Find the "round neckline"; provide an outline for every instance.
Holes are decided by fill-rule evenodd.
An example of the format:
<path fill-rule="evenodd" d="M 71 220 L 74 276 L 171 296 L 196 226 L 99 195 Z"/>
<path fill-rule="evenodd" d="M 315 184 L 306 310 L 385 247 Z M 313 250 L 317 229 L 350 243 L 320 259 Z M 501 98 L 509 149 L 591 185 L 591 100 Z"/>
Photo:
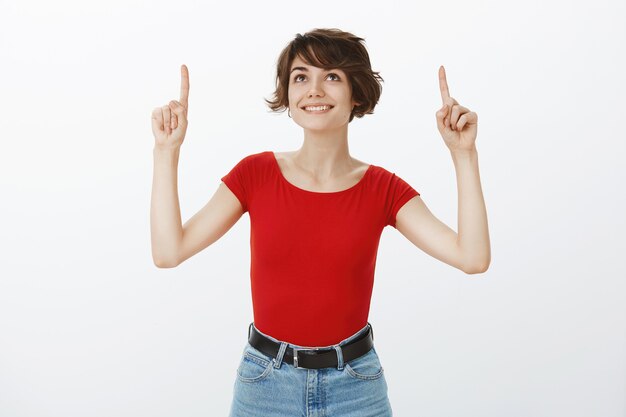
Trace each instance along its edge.
<path fill-rule="evenodd" d="M 279 177 L 289 186 L 298 191 L 318 195 L 334 195 L 347 192 L 353 190 L 363 183 L 366 177 L 371 170 L 373 165 L 369 164 L 365 172 L 358 182 L 352 186 L 343 190 L 327 192 L 320 192 L 308 190 L 299 187 L 289 182 L 283 174 L 275 154 L 273 151 L 269 151 L 270 155 L 274 162 L 274 165 L 277 171 Z"/>

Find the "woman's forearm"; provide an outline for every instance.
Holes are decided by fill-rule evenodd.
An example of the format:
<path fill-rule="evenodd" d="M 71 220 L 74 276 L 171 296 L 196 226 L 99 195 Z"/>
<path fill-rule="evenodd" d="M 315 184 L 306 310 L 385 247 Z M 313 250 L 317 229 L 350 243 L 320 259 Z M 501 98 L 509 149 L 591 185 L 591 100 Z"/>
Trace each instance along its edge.
<path fill-rule="evenodd" d="M 475 148 L 470 151 L 451 152 L 456 172 L 458 191 L 458 244 L 471 270 L 478 272 L 483 272 L 487 270 L 491 260 L 490 243 L 486 209 L 480 181 L 477 152 Z"/>
<path fill-rule="evenodd" d="M 155 146 L 153 151 L 154 163 L 150 218 L 152 255 L 154 263 L 159 267 L 176 267 L 178 249 L 182 240 L 183 231 L 181 217 L 177 185 L 177 172 L 180 148 L 164 149 Z"/>

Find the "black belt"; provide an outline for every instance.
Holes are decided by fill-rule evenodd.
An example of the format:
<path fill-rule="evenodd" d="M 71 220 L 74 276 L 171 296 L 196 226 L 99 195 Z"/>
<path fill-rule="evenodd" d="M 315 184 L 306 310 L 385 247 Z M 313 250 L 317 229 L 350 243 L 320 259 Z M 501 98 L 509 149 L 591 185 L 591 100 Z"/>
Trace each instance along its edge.
<path fill-rule="evenodd" d="M 307 349 L 296 349 L 291 347 L 287 347 L 282 360 L 292 365 L 296 368 L 318 369 L 338 366 L 338 359 L 336 350 L 332 347 L 328 347 Z M 356 339 L 351 341 L 344 345 L 340 346 L 344 364 L 365 354 L 370 351 L 373 346 L 373 331 L 370 323 L 366 332 Z M 249 337 L 248 341 L 251 346 L 264 353 L 275 358 L 277 357 L 281 344 L 270 339 L 257 331 L 252 322 L 249 327 Z"/>

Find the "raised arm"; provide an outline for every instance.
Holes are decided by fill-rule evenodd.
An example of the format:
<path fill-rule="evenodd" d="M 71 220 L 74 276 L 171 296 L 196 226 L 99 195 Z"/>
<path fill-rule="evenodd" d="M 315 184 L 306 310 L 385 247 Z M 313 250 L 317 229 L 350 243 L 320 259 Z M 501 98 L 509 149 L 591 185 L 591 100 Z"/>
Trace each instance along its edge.
<path fill-rule="evenodd" d="M 439 83 L 443 106 L 436 114 L 437 127 L 451 153 L 456 173 L 458 193 L 458 234 L 432 214 L 419 196 L 414 197 L 399 210 L 396 217 L 396 228 L 420 249 L 434 257 L 469 274 L 481 273 L 487 270 L 491 260 L 490 243 L 486 210 L 480 181 L 477 150 L 475 144 L 477 133 L 477 114 L 462 106 L 450 96 L 445 71 L 442 65 L 439 70 Z"/>
<path fill-rule="evenodd" d="M 152 113 L 152 129 L 155 139 L 155 145 L 153 151 L 154 165 L 150 215 L 152 256 L 156 266 L 163 268 L 175 267 L 217 240 L 230 229 L 244 212 L 236 196 L 222 183 L 207 204 L 182 226 L 177 186 L 177 170 L 181 146 L 184 140 L 188 123 L 187 117 L 189 88 L 189 74 L 186 65 L 181 65 L 181 86 L 180 101 L 171 100 L 167 105 L 154 109 Z"/>

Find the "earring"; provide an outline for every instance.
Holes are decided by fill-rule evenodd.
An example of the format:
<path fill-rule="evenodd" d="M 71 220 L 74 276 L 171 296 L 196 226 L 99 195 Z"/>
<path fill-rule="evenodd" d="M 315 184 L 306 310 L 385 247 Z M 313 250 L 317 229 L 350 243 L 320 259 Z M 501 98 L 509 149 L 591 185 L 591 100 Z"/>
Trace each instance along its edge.
<path fill-rule="evenodd" d="M 288 109 L 288 114 L 289 118 L 291 118 L 290 111 L 290 109 Z"/>

